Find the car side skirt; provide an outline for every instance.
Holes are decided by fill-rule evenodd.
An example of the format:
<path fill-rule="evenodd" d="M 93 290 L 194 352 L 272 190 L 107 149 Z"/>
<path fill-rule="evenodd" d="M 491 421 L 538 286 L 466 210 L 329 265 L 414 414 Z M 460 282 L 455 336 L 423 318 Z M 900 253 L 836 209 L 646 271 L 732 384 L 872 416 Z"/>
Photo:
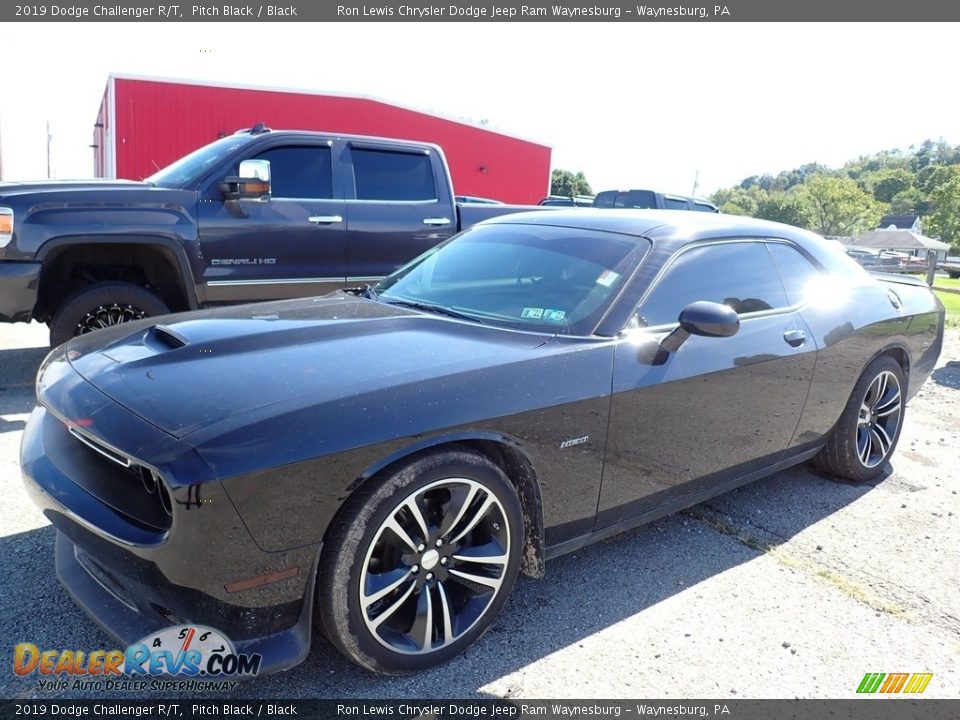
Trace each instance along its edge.
<path fill-rule="evenodd" d="M 717 484 L 699 492 L 677 498 L 647 511 L 611 525 L 599 528 L 591 532 L 547 547 L 545 553 L 546 559 L 550 560 L 621 533 L 662 518 L 730 491 L 734 489 L 811 459 L 819 452 L 822 446 L 818 445 L 812 448 L 808 447 L 773 464 Z"/>

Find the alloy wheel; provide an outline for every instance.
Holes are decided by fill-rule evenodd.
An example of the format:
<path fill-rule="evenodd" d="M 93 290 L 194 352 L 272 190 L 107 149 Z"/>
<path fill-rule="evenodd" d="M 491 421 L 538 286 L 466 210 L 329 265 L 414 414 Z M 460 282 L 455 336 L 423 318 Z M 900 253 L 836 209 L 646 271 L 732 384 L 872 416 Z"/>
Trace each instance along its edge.
<path fill-rule="evenodd" d="M 360 611 L 367 630 L 383 646 L 402 654 L 426 654 L 444 648 L 468 631 L 484 616 L 498 595 L 507 572 L 511 547 L 509 527 L 501 500 L 484 484 L 465 478 L 448 478 L 431 483 L 410 494 L 395 506 L 376 531 L 366 554 L 359 580 Z"/>
<path fill-rule="evenodd" d="M 897 437 L 902 413 L 902 394 L 899 380 L 893 372 L 885 370 L 876 376 L 869 386 L 861 404 L 858 417 L 856 447 L 860 462 L 867 468 L 874 468 L 886 459 Z"/>

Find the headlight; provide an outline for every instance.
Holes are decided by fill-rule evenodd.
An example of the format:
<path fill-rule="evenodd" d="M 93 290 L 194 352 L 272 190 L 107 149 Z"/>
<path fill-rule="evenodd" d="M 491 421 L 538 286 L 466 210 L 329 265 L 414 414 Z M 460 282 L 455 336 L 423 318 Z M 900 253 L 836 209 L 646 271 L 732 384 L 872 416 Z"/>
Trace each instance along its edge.
<path fill-rule="evenodd" d="M 11 241 L 13 232 L 14 216 L 13 210 L 9 208 L 0 207 L 0 248 L 4 247 Z"/>

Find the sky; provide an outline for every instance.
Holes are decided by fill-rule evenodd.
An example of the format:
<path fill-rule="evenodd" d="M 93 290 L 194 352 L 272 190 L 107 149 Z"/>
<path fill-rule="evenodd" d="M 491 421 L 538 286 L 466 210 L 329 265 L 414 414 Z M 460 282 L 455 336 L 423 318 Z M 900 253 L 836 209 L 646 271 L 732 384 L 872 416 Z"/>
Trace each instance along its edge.
<path fill-rule="evenodd" d="M 490 127 L 553 147 L 553 167 L 584 172 L 594 190 L 641 187 L 680 193 L 708 194 L 755 174 L 775 173 L 814 161 L 835 167 L 861 155 L 918 144 L 928 138 L 960 143 L 960 99 L 955 78 L 957 30 L 954 24 L 656 23 L 235 23 L 30 23 L 6 24 L 4 90 L 0 98 L 0 147 L 3 181 L 37 179 L 47 176 L 46 125 L 50 122 L 52 178 L 92 177 L 91 131 L 109 73 L 116 73 L 366 95 L 458 119 L 488 121 Z"/>

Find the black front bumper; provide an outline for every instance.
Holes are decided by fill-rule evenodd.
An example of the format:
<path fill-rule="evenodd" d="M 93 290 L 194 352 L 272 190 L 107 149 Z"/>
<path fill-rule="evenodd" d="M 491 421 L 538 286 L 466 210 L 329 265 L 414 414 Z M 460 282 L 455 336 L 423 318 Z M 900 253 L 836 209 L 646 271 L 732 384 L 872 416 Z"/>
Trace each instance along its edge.
<path fill-rule="evenodd" d="M 116 575 L 108 570 L 74 543 L 65 533 L 57 531 L 55 547 L 56 573 L 61 583 L 76 603 L 109 635 L 124 649 L 150 635 L 175 625 L 202 624 L 221 629 L 223 612 L 213 613 L 221 618 L 220 622 L 192 621 L 174 616 L 161 614 L 157 605 L 145 600 L 155 594 L 155 589 Z M 258 654 L 263 658 L 259 667 L 259 676 L 292 668 L 307 658 L 311 643 L 313 595 L 316 571 L 316 562 L 310 574 L 310 589 L 301 608 L 300 616 L 292 627 L 274 634 L 233 642 L 236 652 L 242 654 Z"/>
<path fill-rule="evenodd" d="M 76 602 L 124 648 L 165 627 L 190 624 L 212 627 L 230 639 L 238 652 L 261 654 L 260 674 L 286 669 L 304 660 L 310 649 L 314 587 L 320 547 L 312 545 L 274 553 L 257 547 L 219 481 L 206 474 L 196 452 L 110 400 L 72 370 L 59 351 L 42 367 L 41 400 L 57 408 L 62 418 L 42 406 L 33 412 L 23 433 L 20 461 L 26 488 L 33 501 L 57 530 L 56 561 L 58 578 Z M 75 423 L 112 448 L 138 448 L 149 453 L 151 462 L 168 479 L 174 506 L 168 529 L 151 528 L 120 510 L 112 494 L 128 495 L 137 479 L 125 468 L 89 449 L 68 431 Z M 296 574 L 281 581 L 237 588 L 237 583 L 287 568 L 296 568 Z"/>
<path fill-rule="evenodd" d="M 24 262 L 0 261 L 0 322 L 27 322 L 31 320 L 37 299 L 41 267 L 41 263 L 35 262 Z"/>

